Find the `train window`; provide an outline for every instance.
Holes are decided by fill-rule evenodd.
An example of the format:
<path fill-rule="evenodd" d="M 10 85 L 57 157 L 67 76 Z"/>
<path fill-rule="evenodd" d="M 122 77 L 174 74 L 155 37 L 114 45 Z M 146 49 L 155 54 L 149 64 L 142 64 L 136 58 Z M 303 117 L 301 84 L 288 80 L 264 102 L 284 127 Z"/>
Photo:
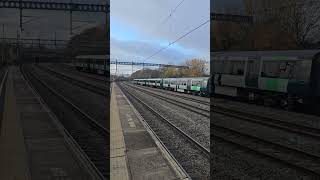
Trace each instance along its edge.
<path fill-rule="evenodd" d="M 192 86 L 199 86 L 201 84 L 200 81 L 193 81 L 192 84 Z"/>
<path fill-rule="evenodd" d="M 240 75 L 244 75 L 245 61 L 235 60 L 229 61 L 231 60 L 217 60 L 215 61 L 214 62 L 213 69 L 214 73 L 223 74 Z"/>
<path fill-rule="evenodd" d="M 228 73 L 234 75 L 243 75 L 244 73 L 245 61 L 230 61 L 230 65 L 229 69 L 230 68 Z"/>
<path fill-rule="evenodd" d="M 281 62 L 280 65 L 280 67 L 279 67 L 281 71 L 285 71 L 287 67 L 287 63 L 285 62 Z"/>
<path fill-rule="evenodd" d="M 295 64 L 295 62 L 294 61 L 290 62 L 286 61 L 264 61 L 263 64 L 261 75 L 263 77 L 276 78 L 291 79 L 293 76 L 293 72 Z"/>
<path fill-rule="evenodd" d="M 222 60 L 217 60 L 213 61 L 213 72 L 216 73 L 224 73 L 224 66 L 226 65 L 224 65 L 226 61 Z"/>
<path fill-rule="evenodd" d="M 308 81 L 310 77 L 312 61 L 310 60 L 302 60 L 298 62 L 297 62 L 292 71 L 293 71 L 292 76 L 293 76 L 292 79 L 299 80 Z"/>
<path fill-rule="evenodd" d="M 279 62 L 275 61 L 264 61 L 263 64 L 261 75 L 262 77 L 277 78 L 279 77 Z"/>

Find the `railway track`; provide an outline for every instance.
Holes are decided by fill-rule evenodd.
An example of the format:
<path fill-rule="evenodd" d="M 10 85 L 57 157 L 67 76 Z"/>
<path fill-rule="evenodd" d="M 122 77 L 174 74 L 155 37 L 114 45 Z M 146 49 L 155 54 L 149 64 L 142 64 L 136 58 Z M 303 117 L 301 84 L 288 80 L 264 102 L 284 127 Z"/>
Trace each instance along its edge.
<path fill-rule="evenodd" d="M 50 73 L 61 79 L 63 79 L 75 85 L 88 90 L 95 93 L 103 96 L 107 96 L 107 88 L 102 88 L 104 87 L 94 85 L 83 80 L 79 80 L 65 74 L 58 72 L 55 71 L 46 67 L 40 66 L 36 66 L 39 67 L 41 69 Z"/>
<path fill-rule="evenodd" d="M 315 155 L 310 154 L 296 149 L 291 148 L 268 141 L 264 139 L 243 133 L 237 131 L 232 129 L 212 124 L 211 125 L 211 130 L 214 131 L 213 136 L 213 140 L 220 140 L 237 146 L 243 149 L 248 150 L 252 153 L 272 160 L 278 162 L 287 166 L 295 169 L 304 172 L 320 177 L 320 157 Z"/>
<path fill-rule="evenodd" d="M 232 109 L 223 107 L 215 104 L 211 104 L 213 105 L 210 105 L 211 111 L 220 114 L 239 119 L 254 123 L 259 124 L 273 128 L 274 128 L 297 134 L 314 138 L 319 138 L 320 136 L 320 129 L 301 125 L 293 123 L 279 119 L 276 119 L 264 116 L 252 114 L 253 113 L 248 113 Z M 130 85 L 128 86 L 134 87 L 146 93 L 164 100 L 168 102 L 187 109 L 196 113 L 198 112 L 193 109 L 197 109 L 204 112 L 208 112 L 209 111 L 195 106 L 192 106 L 189 104 L 178 101 L 174 99 L 170 99 L 167 97 L 156 94 L 139 87 L 138 87 Z M 207 114 L 203 114 L 204 116 L 209 117 L 211 117 Z"/>
<path fill-rule="evenodd" d="M 5 98 L 5 94 L 6 82 L 8 74 L 8 71 L 6 67 L 0 67 L 0 80 L 1 78 L 0 83 L 0 103 L 3 104 L 4 104 Z M 2 127 L 2 120 L 3 120 L 2 116 L 3 116 L 4 107 L 2 104 L 0 107 L 0 133 L 1 135 Z"/>
<path fill-rule="evenodd" d="M 319 138 L 320 136 L 320 129 L 304 126 L 289 122 L 264 116 L 256 115 L 239 111 L 232 109 L 225 108 L 214 104 L 210 106 L 212 112 L 213 112 L 225 115 L 231 117 L 255 123 L 264 125 L 270 127 L 279 129 L 298 134 L 315 138 Z M 168 102 L 184 108 L 196 113 L 198 113 L 204 116 L 209 118 L 211 116 L 208 114 L 204 114 L 201 112 L 209 113 L 209 111 L 205 109 L 196 106 L 192 106 L 189 104 L 178 101 L 174 99 L 156 94 L 139 87 L 134 87 L 136 88 L 151 95 L 155 97 L 157 97 Z M 194 109 L 196 109 L 202 111 L 202 112 L 195 111 Z M 132 87 L 134 86 L 130 85 L 128 85 Z"/>
<path fill-rule="evenodd" d="M 151 113 L 159 119 L 160 121 L 156 121 L 159 123 L 161 121 L 165 124 L 161 125 L 162 128 L 166 127 L 170 129 L 176 133 L 177 134 L 187 142 L 189 143 L 188 146 L 191 146 L 194 150 L 195 148 L 198 153 L 201 153 L 201 156 L 209 162 L 210 160 L 210 150 L 206 148 L 186 133 L 181 129 L 168 120 L 167 118 L 162 115 L 156 110 L 150 106 L 145 102 L 133 94 L 128 87 L 129 86 L 124 86 L 124 84 L 120 83 L 119 85 L 120 89 L 124 92 L 131 101 L 134 100 L 143 106 L 147 111 Z M 172 139 L 170 138 L 164 138 L 161 136 L 162 130 L 152 124 L 151 119 L 149 119 L 145 118 L 145 119 L 149 125 L 160 138 L 166 146 L 171 143 Z M 190 168 L 193 168 L 191 167 L 184 167 L 188 173 L 190 172 Z M 191 156 L 191 154 L 185 154 L 185 156 Z M 184 166 L 183 164 L 187 164 L 185 163 L 180 163 Z M 144 113 L 142 112 L 138 111 L 142 114 Z M 178 160 L 179 162 L 179 158 L 175 158 Z M 200 168 L 198 167 L 192 167 L 195 168 Z M 178 140 L 179 142 L 182 140 Z M 171 150 L 173 150 L 172 147 Z M 171 153 L 174 154 L 176 153 Z M 202 164 L 204 163 L 199 163 Z"/>
<path fill-rule="evenodd" d="M 320 155 L 315 153 L 306 151 L 296 147 L 292 147 L 283 144 L 279 142 L 274 142 L 271 140 L 255 135 L 253 135 L 249 132 L 241 132 L 237 129 L 223 126 L 213 122 L 210 127 L 213 132 L 214 139 L 218 139 L 235 145 L 248 150 L 255 154 L 268 158 L 292 168 L 303 171 L 316 176 L 320 176 Z M 288 122 L 284 122 L 283 120 L 275 119 L 268 117 L 256 115 L 225 108 L 220 106 L 212 105 L 211 108 L 212 111 L 226 116 L 250 122 L 263 125 L 271 128 L 275 128 L 287 132 L 297 134 L 304 137 L 309 137 L 315 139 L 319 139 L 320 135 L 320 130 L 315 128 L 308 127 Z"/>
<path fill-rule="evenodd" d="M 145 86 L 141 86 L 146 88 L 148 89 L 152 89 L 154 91 L 161 92 L 159 93 L 167 94 L 171 96 L 180 97 L 178 98 L 184 99 L 190 101 L 191 101 L 205 105 L 210 105 L 210 102 L 203 100 L 198 99 L 200 98 L 195 98 L 198 96 L 194 96 L 186 94 L 179 94 L 178 92 L 174 92 L 161 89 L 153 88 Z M 139 85 L 134 85 L 137 87 L 139 87 Z"/>
<path fill-rule="evenodd" d="M 251 122 L 278 129 L 297 134 L 314 138 L 320 138 L 320 129 L 301 125 L 278 119 L 257 115 L 236 110 L 216 105 L 211 105 L 211 111 L 220 114 L 239 119 L 246 121 Z"/>
<path fill-rule="evenodd" d="M 105 77 L 106 76 L 100 76 L 102 77 L 98 76 L 98 77 L 95 75 L 93 75 L 89 73 L 87 73 L 76 71 L 74 67 L 73 66 L 67 67 L 63 65 L 58 65 L 60 69 L 61 68 L 62 68 L 66 70 L 70 71 L 70 70 L 79 75 L 87 78 L 91 79 L 100 83 L 104 83 L 105 84 L 109 83 Z"/>
<path fill-rule="evenodd" d="M 125 83 L 126 86 L 134 87 L 135 89 L 139 89 L 139 91 L 141 91 L 154 97 L 156 97 L 170 103 L 188 110 L 195 113 L 199 114 L 207 118 L 210 118 L 210 110 L 202 108 L 198 106 L 194 106 L 184 102 L 178 101 L 177 99 L 169 98 L 171 96 L 166 96 L 160 95 L 148 90 L 144 89 L 140 87 L 135 86 Z M 176 96 L 174 97 L 178 97 L 180 96 Z"/>
<path fill-rule="evenodd" d="M 24 67 L 20 67 L 21 72 L 26 80 L 35 87 L 36 86 L 37 91 L 42 95 L 45 100 L 50 98 L 51 103 L 53 99 L 56 104 L 61 103 L 59 104 L 63 106 L 64 110 L 57 110 L 56 112 L 57 116 L 65 128 L 68 132 L 78 144 L 82 150 L 88 157 L 97 169 L 97 173 L 100 174 L 101 179 L 106 179 L 109 175 L 109 164 L 107 163 L 108 155 L 109 150 L 105 144 L 105 143 L 109 142 L 109 131 L 99 124 L 95 119 L 91 117 L 74 104 L 63 95 L 52 88 L 45 82 L 38 77 L 34 72 L 29 70 L 25 70 Z M 60 112 L 67 112 L 71 114 L 65 114 Z M 48 105 L 53 107 L 52 103 Z"/>
<path fill-rule="evenodd" d="M 287 165 L 303 171 L 308 172 L 314 175 L 320 175 L 320 169 L 316 166 L 320 166 L 320 157 L 319 155 L 304 151 L 298 148 L 289 147 L 280 143 L 275 143 L 269 140 L 255 136 L 246 133 L 242 133 L 236 130 L 222 126 L 217 125 L 213 122 L 211 126 L 213 131 L 214 131 L 213 136 L 219 139 L 242 147 L 250 150 L 257 154 L 267 157 Z M 273 128 L 282 130 L 286 132 L 293 133 L 303 136 L 310 137 L 315 139 L 319 139 L 320 135 L 320 131 L 319 129 L 296 124 L 284 121 L 285 120 L 276 119 L 264 116 L 256 115 L 222 107 L 214 104 L 210 106 L 212 112 L 218 113 L 226 116 L 238 119 Z M 152 95 L 170 102 L 169 97 L 166 97 L 158 95 Z M 255 149 L 257 142 L 260 142 L 260 146 L 263 142 L 263 149 Z M 141 88 L 137 88 L 151 95 L 152 93 Z M 238 137 L 242 137 L 242 142 L 235 140 Z M 301 163 L 306 160 L 309 163 Z M 247 142 L 250 140 L 251 144 Z M 290 157 L 293 156 L 294 158 Z"/>

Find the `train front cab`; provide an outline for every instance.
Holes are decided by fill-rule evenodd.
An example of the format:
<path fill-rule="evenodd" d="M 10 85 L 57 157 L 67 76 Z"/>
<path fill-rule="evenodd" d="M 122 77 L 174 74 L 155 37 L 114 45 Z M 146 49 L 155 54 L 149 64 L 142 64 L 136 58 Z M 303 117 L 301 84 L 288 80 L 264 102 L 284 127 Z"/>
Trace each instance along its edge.
<path fill-rule="evenodd" d="M 208 94 L 206 94 L 210 97 L 213 97 L 214 96 L 215 88 L 214 81 L 213 83 L 214 77 L 214 73 L 213 76 L 212 74 L 208 80 L 207 86 L 207 90 Z"/>
<path fill-rule="evenodd" d="M 313 64 L 311 72 L 311 76 L 314 88 L 313 91 L 314 89 L 314 96 L 316 96 L 319 103 L 320 101 L 320 71 L 320 53 L 316 55 L 315 59 L 314 59 L 312 64 Z"/>
<path fill-rule="evenodd" d="M 315 97 L 314 99 L 315 101 L 313 108 L 315 108 L 314 111 L 315 112 L 317 112 L 320 116 L 320 53 L 318 53 L 315 58 L 313 62 L 312 70 L 311 75 L 312 79 L 314 83 L 313 91 L 314 91 L 313 93 Z"/>
<path fill-rule="evenodd" d="M 208 96 L 208 79 L 210 78 L 204 77 L 202 78 L 191 79 L 190 84 L 190 92 L 195 95 L 206 96 Z"/>
<path fill-rule="evenodd" d="M 297 77 L 293 80 L 289 81 L 287 90 L 288 94 L 287 102 L 288 104 L 286 108 L 289 110 L 294 110 L 301 109 L 307 110 L 313 112 L 320 112 L 320 79 L 319 81 L 320 73 L 320 58 L 319 53 L 314 56 L 305 59 L 300 61 L 303 62 L 304 66 L 299 67 L 295 74 Z M 306 74 L 304 75 L 302 79 L 300 74 Z"/>
<path fill-rule="evenodd" d="M 203 79 L 202 85 L 200 89 L 200 96 L 204 96 L 208 97 L 210 94 L 210 77 L 208 78 Z"/>
<path fill-rule="evenodd" d="M 313 99 L 312 105 L 313 111 L 318 113 L 320 116 L 320 53 L 318 53 L 314 58 L 313 60 L 311 74 L 311 79 L 310 77 L 311 83 L 311 88 Z"/>

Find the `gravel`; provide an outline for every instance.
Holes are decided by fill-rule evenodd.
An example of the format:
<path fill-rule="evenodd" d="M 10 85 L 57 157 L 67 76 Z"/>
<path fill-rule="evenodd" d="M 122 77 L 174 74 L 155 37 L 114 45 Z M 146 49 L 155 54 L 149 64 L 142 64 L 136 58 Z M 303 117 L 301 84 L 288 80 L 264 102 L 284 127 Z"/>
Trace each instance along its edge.
<path fill-rule="evenodd" d="M 245 149 L 242 149 L 232 144 L 220 141 L 220 140 L 213 138 L 212 141 L 214 144 L 211 151 L 215 153 L 212 154 L 212 166 L 211 179 L 228 180 L 232 179 L 247 180 L 311 180 L 315 180 L 320 177 L 314 177 L 304 173 L 287 167 L 271 160 L 252 153 Z"/>
<path fill-rule="evenodd" d="M 196 140 L 205 147 L 209 149 L 210 147 L 210 119 L 201 115 L 189 111 L 185 109 L 172 104 L 160 99 L 153 97 L 138 90 L 135 90 L 131 88 L 131 92 L 135 94 L 138 97 L 149 105 L 160 113 L 169 120 L 175 125 L 181 129 L 182 129 L 190 136 Z"/>
<path fill-rule="evenodd" d="M 210 160 L 198 149 L 178 133 L 165 123 L 162 122 L 158 117 L 154 115 L 149 111 L 147 111 L 145 107 L 130 96 L 124 91 L 129 99 L 135 107 L 141 114 L 143 118 L 144 118 L 159 137 L 174 156 L 187 172 L 194 180 L 203 180 L 210 179 Z"/>
<path fill-rule="evenodd" d="M 72 108 L 67 104 L 58 98 L 51 92 L 46 89 L 43 85 L 34 79 L 32 79 L 28 76 L 31 81 L 32 86 L 34 87 L 52 111 L 57 117 L 62 124 L 79 145 L 82 149 L 88 156 L 96 165 L 99 170 L 107 177 L 109 173 L 109 164 L 107 160 L 106 160 L 109 156 L 109 150 L 108 146 L 109 142 L 109 135 L 103 135 L 95 128 L 88 123 L 88 120 Z M 30 66 L 26 66 L 25 70 L 28 72 L 33 72 Z M 42 79 L 46 79 L 45 75 L 37 76 Z"/>
<path fill-rule="evenodd" d="M 220 114 L 216 114 L 214 122 L 218 125 L 225 127 L 231 128 L 237 131 L 259 137 L 271 142 L 278 143 L 287 147 L 298 149 L 302 150 L 309 153 L 316 154 L 320 156 L 320 146 L 319 139 L 290 132 L 270 127 L 256 123 L 244 121 L 244 120 L 233 118 Z"/>
<path fill-rule="evenodd" d="M 51 87 L 62 94 L 93 118 L 104 127 L 107 129 L 109 129 L 108 115 L 109 111 L 106 107 L 108 107 L 107 100 L 107 98 L 98 94 L 96 94 L 88 90 L 81 88 L 70 83 L 66 81 L 60 79 L 42 70 L 37 68 L 33 68 L 34 71 L 38 74 L 40 78 L 44 81 Z"/>

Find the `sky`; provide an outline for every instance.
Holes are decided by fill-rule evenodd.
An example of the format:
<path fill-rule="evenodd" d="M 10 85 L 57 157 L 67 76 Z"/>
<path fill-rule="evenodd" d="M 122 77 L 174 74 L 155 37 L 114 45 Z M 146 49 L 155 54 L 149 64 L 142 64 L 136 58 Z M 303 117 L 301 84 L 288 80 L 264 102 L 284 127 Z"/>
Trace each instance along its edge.
<path fill-rule="evenodd" d="M 189 31 L 210 19 L 210 0 L 203 0 L 199 1 L 191 0 L 184 0 L 180 6 L 171 14 L 170 18 L 166 19 L 173 10 L 182 0 L 111 0 L 110 8 L 110 29 L 111 27 L 110 37 L 111 59 L 116 59 L 119 61 L 131 61 L 170 64 L 182 64 L 186 59 L 199 58 L 209 61 L 210 33 L 210 27 L 208 23 L 187 36 L 160 53 L 149 59 L 146 58 L 159 50 Z M 126 74 L 131 72 L 131 67 L 123 67 Z"/>

